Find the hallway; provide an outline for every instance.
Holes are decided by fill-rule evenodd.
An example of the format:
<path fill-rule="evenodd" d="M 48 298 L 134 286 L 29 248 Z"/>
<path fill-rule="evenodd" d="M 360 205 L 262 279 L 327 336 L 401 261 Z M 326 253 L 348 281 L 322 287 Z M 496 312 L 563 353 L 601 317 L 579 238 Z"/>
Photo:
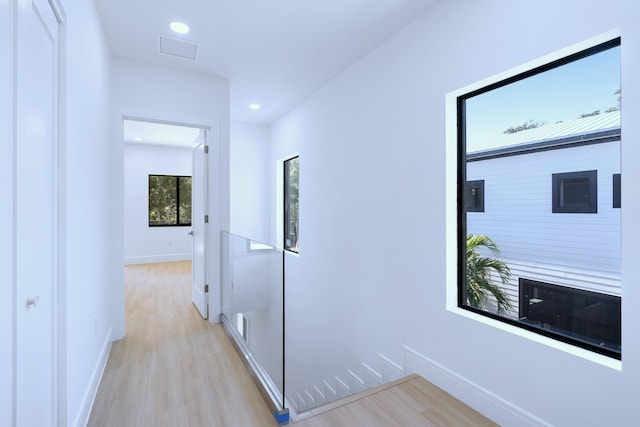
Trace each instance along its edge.
<path fill-rule="evenodd" d="M 113 344 L 88 425 L 96 426 L 277 426 L 221 326 L 210 324 L 201 318 L 191 301 L 191 262 L 164 263 L 125 266 L 126 308 L 126 338 Z"/>

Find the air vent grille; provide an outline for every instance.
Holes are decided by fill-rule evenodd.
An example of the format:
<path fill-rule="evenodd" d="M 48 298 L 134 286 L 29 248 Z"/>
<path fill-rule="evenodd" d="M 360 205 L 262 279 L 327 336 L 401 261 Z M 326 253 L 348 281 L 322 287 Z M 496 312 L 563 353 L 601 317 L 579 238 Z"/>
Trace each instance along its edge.
<path fill-rule="evenodd" d="M 158 36 L 158 41 L 157 45 L 159 53 L 167 55 L 175 56 L 192 60 L 196 59 L 198 44 L 193 42 L 162 36 Z"/>

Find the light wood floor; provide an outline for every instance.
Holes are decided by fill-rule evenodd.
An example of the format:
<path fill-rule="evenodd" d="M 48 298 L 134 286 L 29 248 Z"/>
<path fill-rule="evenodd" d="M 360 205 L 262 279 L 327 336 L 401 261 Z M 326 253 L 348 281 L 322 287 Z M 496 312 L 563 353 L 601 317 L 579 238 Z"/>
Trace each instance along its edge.
<path fill-rule="evenodd" d="M 374 426 L 380 426 L 471 427 L 494 427 L 498 425 L 416 374 L 390 384 L 385 385 L 335 403 L 334 407 L 324 412 L 322 407 L 316 415 L 295 423 L 296 427 Z"/>
<path fill-rule="evenodd" d="M 114 344 L 96 398 L 88 426 L 188 426 L 271 427 L 277 425 L 222 328 L 203 320 L 191 302 L 190 292 L 191 262 L 178 262 L 129 266 L 125 270 L 126 302 L 126 338 Z M 488 427 L 497 425 L 418 376 L 411 376 L 398 382 L 359 394 L 318 410 L 310 417 L 295 423 L 296 427 L 376 426 L 423 426 Z"/>
<path fill-rule="evenodd" d="M 202 319 L 191 301 L 191 262 L 175 262 L 127 266 L 125 270 L 126 302 L 126 337 L 113 345 L 97 395 L 88 426 L 248 426 L 265 427 L 277 425 L 220 325 L 212 325 Z"/>

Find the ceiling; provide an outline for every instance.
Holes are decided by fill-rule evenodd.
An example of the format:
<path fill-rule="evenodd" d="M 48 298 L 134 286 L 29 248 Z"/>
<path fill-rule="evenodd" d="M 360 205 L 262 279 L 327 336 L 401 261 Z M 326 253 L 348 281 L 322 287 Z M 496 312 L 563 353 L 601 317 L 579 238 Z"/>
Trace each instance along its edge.
<path fill-rule="evenodd" d="M 116 57 L 213 75 L 230 80 L 230 120 L 268 124 L 281 117 L 358 59 L 413 20 L 438 0 L 162 0 L 95 0 L 112 54 Z M 165 44 L 189 52 L 191 46 L 173 41 L 197 43 L 195 60 L 158 53 L 159 36 L 166 36 Z M 184 21 L 192 30 L 186 35 L 173 34 L 167 25 L 174 20 Z M 247 106 L 256 102 L 263 107 L 256 111 Z"/>

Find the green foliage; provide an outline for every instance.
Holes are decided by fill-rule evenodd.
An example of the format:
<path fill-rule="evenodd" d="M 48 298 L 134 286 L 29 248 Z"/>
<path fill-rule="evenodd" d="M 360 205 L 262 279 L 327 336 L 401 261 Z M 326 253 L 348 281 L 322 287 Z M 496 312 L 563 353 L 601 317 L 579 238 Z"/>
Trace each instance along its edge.
<path fill-rule="evenodd" d="M 619 89 L 614 92 L 614 96 L 615 94 L 617 98 L 617 105 L 615 106 L 610 107 L 603 112 L 607 113 L 621 110 L 621 89 Z M 590 113 L 584 113 L 579 116 L 580 118 L 584 118 L 593 116 L 598 115 L 600 114 L 600 110 L 596 110 Z"/>
<path fill-rule="evenodd" d="M 192 177 L 153 175 L 149 175 L 149 225 L 191 225 L 191 191 Z"/>
<path fill-rule="evenodd" d="M 532 120 L 528 120 L 530 121 L 524 123 L 521 125 L 514 127 L 510 127 L 503 131 L 504 134 L 511 134 L 526 130 L 531 129 L 537 128 L 542 126 L 546 123 L 544 122 L 540 122 Z"/>
<path fill-rule="evenodd" d="M 483 307 L 486 303 L 487 299 L 490 294 L 496 299 L 498 306 L 498 313 L 502 313 L 506 312 L 510 309 L 511 304 L 504 290 L 493 282 L 490 275 L 492 271 L 497 273 L 503 286 L 507 284 L 511 274 L 507 264 L 495 258 L 482 256 L 479 249 L 485 248 L 495 257 L 499 256 L 499 249 L 493 240 L 484 235 L 477 235 L 469 234 L 467 237 L 466 260 L 467 297 L 470 305 L 477 308 Z"/>
<path fill-rule="evenodd" d="M 183 225 L 187 225 L 191 224 L 192 216 L 192 177 L 179 177 L 179 190 L 180 188 L 178 204 L 179 208 L 179 223 Z"/>
<path fill-rule="evenodd" d="M 595 116 L 600 114 L 600 110 L 594 110 L 593 112 L 589 113 L 584 113 L 580 115 L 580 118 L 583 118 Z"/>
<path fill-rule="evenodd" d="M 287 226 L 287 230 L 285 230 L 286 241 L 285 242 L 285 248 L 297 251 L 298 247 L 299 205 L 299 156 L 285 162 L 285 179 L 287 187 L 285 197 L 285 219 Z"/>

